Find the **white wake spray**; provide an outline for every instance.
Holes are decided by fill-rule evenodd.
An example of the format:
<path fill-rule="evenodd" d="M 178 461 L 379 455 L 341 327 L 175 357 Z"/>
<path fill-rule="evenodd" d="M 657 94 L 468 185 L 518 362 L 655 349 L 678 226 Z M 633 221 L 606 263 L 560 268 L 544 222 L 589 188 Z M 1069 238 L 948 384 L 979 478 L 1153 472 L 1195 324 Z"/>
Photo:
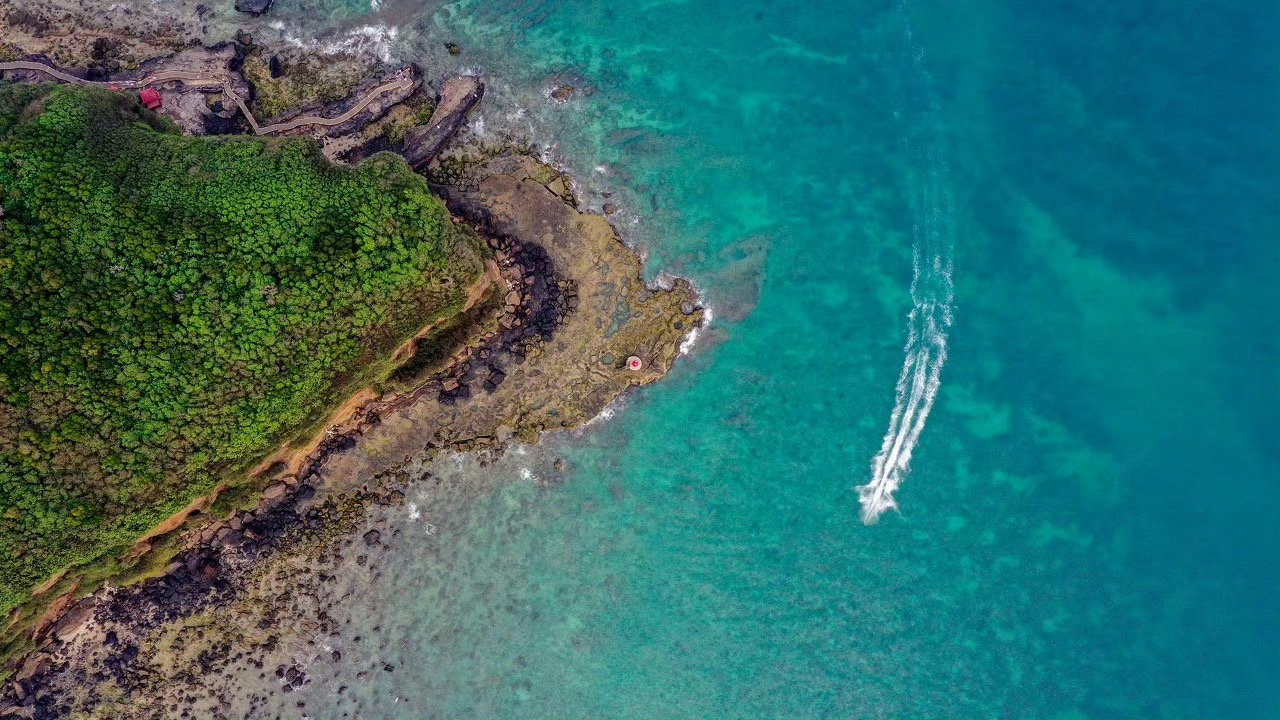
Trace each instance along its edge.
<path fill-rule="evenodd" d="M 923 66 L 923 53 L 913 44 L 909 23 L 905 35 L 915 63 L 926 108 L 921 124 L 909 138 L 917 172 L 909 180 L 912 189 L 911 208 L 915 221 L 913 225 L 913 273 L 911 292 L 913 307 L 908 316 L 908 337 L 904 347 L 905 359 L 897 384 L 895 403 L 880 451 L 872 460 L 870 481 L 858 488 L 863 523 L 873 525 L 884 512 L 898 507 L 893 496 L 910 470 L 910 461 L 931 410 L 941 382 L 941 371 L 947 357 L 947 333 L 952 321 L 953 292 L 951 251 L 954 241 L 953 213 L 946 166 L 938 157 L 936 128 L 934 124 L 937 101 L 931 86 L 931 79 Z"/>
<path fill-rule="evenodd" d="M 947 330 L 951 323 L 951 261 L 939 254 L 923 257 L 918 243 L 916 247 L 912 293 L 914 306 L 908 316 L 909 334 L 904 350 L 906 357 L 896 388 L 895 404 L 881 449 L 871 462 L 871 480 L 857 488 L 862 509 L 861 515 L 864 523 L 873 525 L 884 511 L 898 508 L 893 495 L 909 471 L 911 457 L 932 407 L 941 382 L 940 374 L 947 355 Z M 921 287 L 927 285 L 936 292 L 926 292 Z"/>

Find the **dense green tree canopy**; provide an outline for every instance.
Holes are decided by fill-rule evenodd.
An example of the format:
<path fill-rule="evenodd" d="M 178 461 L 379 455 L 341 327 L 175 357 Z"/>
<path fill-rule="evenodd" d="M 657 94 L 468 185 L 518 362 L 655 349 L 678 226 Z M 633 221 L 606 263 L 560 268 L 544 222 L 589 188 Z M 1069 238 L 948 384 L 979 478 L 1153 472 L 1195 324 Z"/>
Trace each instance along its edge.
<path fill-rule="evenodd" d="M 0 611 L 12 606 L 30 587 L 61 567 L 115 552 L 224 477 L 251 465 L 333 405 L 367 366 L 427 322 L 459 308 L 466 287 L 483 269 L 475 242 L 455 229 L 441 203 L 398 157 L 379 156 L 354 171 L 328 165 L 311 141 L 183 137 L 137 106 L 132 96 L 80 89 L 0 84 Z"/>

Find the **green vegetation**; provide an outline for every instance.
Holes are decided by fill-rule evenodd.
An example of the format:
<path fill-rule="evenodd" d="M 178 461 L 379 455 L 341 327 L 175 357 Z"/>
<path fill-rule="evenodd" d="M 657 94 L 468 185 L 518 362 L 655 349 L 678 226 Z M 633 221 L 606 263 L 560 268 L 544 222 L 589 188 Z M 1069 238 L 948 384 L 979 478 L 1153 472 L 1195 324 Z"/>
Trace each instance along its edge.
<path fill-rule="evenodd" d="M 457 349 L 467 344 L 487 330 L 497 330 L 496 316 L 501 308 L 506 287 L 497 284 L 490 286 L 482 298 L 474 306 L 443 321 L 427 336 L 414 340 L 411 357 L 389 375 L 389 385 L 403 389 L 411 388 L 446 366 L 447 362 Z"/>
<path fill-rule="evenodd" d="M 442 204 L 398 157 L 378 155 L 354 171 L 329 166 L 311 141 L 181 137 L 129 96 L 98 91 L 0 84 L 0 613 L 20 603 L 33 586 L 64 566 L 98 560 L 126 549 L 138 536 L 222 480 L 239 476 L 281 443 L 318 425 L 343 396 L 387 377 L 389 352 L 426 323 L 458 312 L 468 285 L 482 273 L 479 245 L 455 228 Z"/>
<path fill-rule="evenodd" d="M 410 130 L 419 126 L 426 125 L 430 120 L 435 109 L 434 103 L 422 92 L 417 92 L 391 109 L 383 121 L 383 136 L 394 148 L 402 145 L 406 139 Z"/>
<path fill-rule="evenodd" d="M 329 58 L 306 55 L 288 62 L 287 71 L 279 77 L 272 77 L 270 67 L 261 47 L 249 48 L 241 70 L 244 76 L 254 87 L 254 95 L 250 103 L 256 116 L 264 121 L 286 112 L 323 103 L 327 104 L 339 101 L 348 96 L 357 87 L 367 68 L 362 65 L 355 71 L 349 58 Z"/>

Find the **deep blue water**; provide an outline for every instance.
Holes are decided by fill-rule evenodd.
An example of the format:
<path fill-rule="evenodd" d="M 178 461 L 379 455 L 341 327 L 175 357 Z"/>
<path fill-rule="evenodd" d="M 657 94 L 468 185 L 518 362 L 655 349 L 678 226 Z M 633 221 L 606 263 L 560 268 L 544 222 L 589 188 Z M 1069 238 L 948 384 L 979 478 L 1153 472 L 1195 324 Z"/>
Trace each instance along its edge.
<path fill-rule="evenodd" d="M 610 421 L 487 468 L 460 467 L 457 477 L 489 476 L 465 502 L 416 496 L 423 517 L 399 519 L 418 544 L 349 610 L 403 669 L 353 686 L 339 699 L 319 685 L 305 693 L 312 716 L 416 717 L 787 717 L 1280 718 L 1280 225 L 1280 12 L 1274 3 L 803 2 L 720 0 L 587 3 L 387 0 L 380 8 L 322 3 L 277 8 L 289 28 L 395 26 L 394 57 L 483 72 L 490 83 L 480 132 L 555 140 L 548 154 L 573 169 L 591 206 L 611 191 L 626 239 L 647 251 L 649 268 L 693 277 L 716 312 L 713 326 L 667 381 L 634 397 Z M 864 526 L 855 487 L 868 482 L 891 420 L 904 360 L 928 348 L 923 380 L 908 372 L 904 416 L 922 424 L 894 512 Z M 573 469 L 566 484 L 547 490 L 520 478 L 561 454 Z M 562 82 L 585 90 L 561 107 L 544 96 Z M 442 50 L 448 40 L 465 48 L 457 59 Z"/>

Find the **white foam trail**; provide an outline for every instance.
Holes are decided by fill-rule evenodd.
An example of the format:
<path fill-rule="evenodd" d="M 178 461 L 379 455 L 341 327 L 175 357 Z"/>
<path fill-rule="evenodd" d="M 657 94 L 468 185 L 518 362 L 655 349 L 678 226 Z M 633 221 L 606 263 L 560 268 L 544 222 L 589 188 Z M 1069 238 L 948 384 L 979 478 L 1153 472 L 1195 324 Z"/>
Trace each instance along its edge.
<path fill-rule="evenodd" d="M 912 211 L 917 219 L 913 227 L 913 276 L 911 290 L 913 308 L 908 315 L 908 337 L 904 347 L 905 359 L 896 387 L 895 403 L 880 451 L 872 460 L 870 481 L 857 488 L 863 523 L 873 525 L 884 512 L 899 508 L 893 496 L 909 472 L 912 455 L 925 426 L 941 383 L 941 372 L 947 356 L 947 331 L 952 321 L 953 289 L 951 251 L 954 240 L 953 214 L 945 164 L 938 159 L 931 126 L 936 99 L 930 86 L 931 80 L 923 66 L 923 52 L 914 46 L 909 22 L 904 35 L 924 85 L 928 109 L 925 122 L 921 159 L 925 178 L 913 177 L 911 185 L 920 190 L 911 198 Z"/>
<path fill-rule="evenodd" d="M 940 385 L 940 373 L 946 359 L 947 343 L 946 327 L 950 325 L 946 310 L 934 302 L 915 306 L 909 316 L 910 332 L 906 350 L 907 355 L 897 385 L 897 399 L 880 452 L 871 461 L 871 481 L 858 488 L 863 523 L 874 524 L 885 511 L 898 507 L 893 495 L 909 471 L 913 451 L 923 430 Z"/>
<path fill-rule="evenodd" d="M 858 488 L 863 523 L 874 524 L 884 512 L 898 507 L 893 495 L 909 472 L 912 454 L 925 425 L 940 386 L 941 371 L 947 357 L 947 331 L 952 321 L 953 284 L 950 251 L 952 230 L 950 197 L 945 185 L 944 168 L 935 168 L 930 174 L 921 202 L 925 223 L 914 228 L 912 299 L 914 306 L 908 316 L 908 338 L 904 347 L 905 359 L 897 384 L 895 404 L 880 451 L 871 461 L 871 481 Z"/>

